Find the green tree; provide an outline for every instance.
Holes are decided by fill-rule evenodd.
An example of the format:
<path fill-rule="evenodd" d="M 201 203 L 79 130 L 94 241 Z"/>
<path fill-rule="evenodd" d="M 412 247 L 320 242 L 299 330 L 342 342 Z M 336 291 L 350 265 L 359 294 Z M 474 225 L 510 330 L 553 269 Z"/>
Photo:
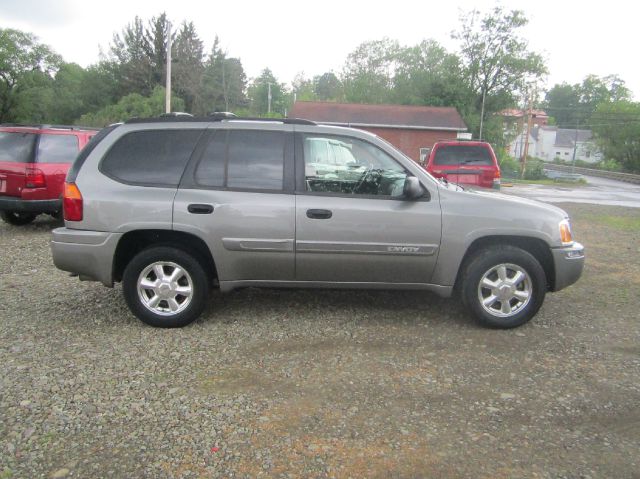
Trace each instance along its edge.
<path fill-rule="evenodd" d="M 305 77 L 304 72 L 299 72 L 294 78 L 291 84 L 292 88 L 292 93 L 297 101 L 313 101 L 318 100 L 315 91 L 314 80 Z"/>
<path fill-rule="evenodd" d="M 85 69 L 77 94 L 81 97 L 84 109 L 83 114 L 87 112 L 94 112 L 108 105 L 116 103 L 120 95 L 116 70 L 113 65 L 107 61 L 103 60 Z"/>
<path fill-rule="evenodd" d="M 341 101 L 344 97 L 344 91 L 342 83 L 336 75 L 332 72 L 327 72 L 314 78 L 313 82 L 315 95 L 319 101 Z"/>
<path fill-rule="evenodd" d="M 395 73 L 397 57 L 400 47 L 398 41 L 387 38 L 380 40 L 364 42 L 348 55 L 342 74 L 345 97 L 348 102 L 361 103 L 384 103 L 390 101 L 393 87 L 393 77 Z"/>
<path fill-rule="evenodd" d="M 248 88 L 249 107 L 252 114 L 259 116 L 280 116 L 284 115 L 287 104 L 287 98 L 285 85 L 280 83 L 273 74 L 270 69 L 265 68 L 259 77 L 255 78 Z M 271 93 L 271 109 L 269 114 L 269 90 Z"/>
<path fill-rule="evenodd" d="M 150 96 L 144 96 L 137 93 L 132 93 L 120 99 L 116 104 L 108 106 L 96 112 L 83 115 L 76 123 L 88 126 L 103 127 L 113 123 L 125 121 L 131 118 L 138 117 L 142 118 L 157 116 L 165 112 L 165 87 L 157 86 Z M 171 107 L 173 111 L 184 111 L 184 101 L 173 94 L 171 102 Z"/>
<path fill-rule="evenodd" d="M 233 111 L 247 107 L 247 102 L 245 92 L 247 80 L 241 61 L 237 58 L 230 58 L 220 49 L 218 36 L 216 37 L 210 54 L 205 63 L 199 90 L 199 100 L 194 112 L 201 115 L 217 111 Z"/>
<path fill-rule="evenodd" d="M 184 99 L 186 111 L 193 112 L 198 96 L 204 68 L 203 62 L 204 58 L 204 50 L 203 43 L 196 33 L 194 24 L 184 22 L 182 25 L 172 49 L 172 58 L 173 62 L 172 73 L 172 88 L 178 95 Z"/>
<path fill-rule="evenodd" d="M 18 107 L 23 112 L 41 107 L 32 103 L 42 99 L 44 84 L 51 80 L 52 75 L 57 69 L 62 61 L 61 57 L 55 53 L 47 46 L 38 42 L 37 38 L 32 34 L 13 29 L 0 29 L 0 122 L 12 121 L 25 113 L 17 114 Z M 28 88 L 37 88 L 38 92 L 27 93 Z M 29 104 L 19 105 L 21 101 Z"/>
<path fill-rule="evenodd" d="M 599 118 L 598 122 L 594 120 L 592 127 L 597 140 L 607 160 L 614 160 L 620 163 L 627 171 L 640 173 L 640 103 L 623 100 L 618 101 L 601 102 L 594 113 L 594 118 Z"/>
<path fill-rule="evenodd" d="M 567 128 L 575 128 L 580 125 L 587 126 L 591 123 L 592 117 L 601 103 L 624 101 L 631 101 L 631 95 L 623 80 L 618 75 L 610 75 L 603 77 L 588 75 L 581 83 L 572 85 L 565 83 L 555 85 L 546 93 L 545 100 L 542 106 L 552 115 L 559 126 Z"/>
<path fill-rule="evenodd" d="M 158 17 L 153 17 L 145 27 L 143 20 L 136 16 L 133 22 L 125 26 L 121 33 L 115 33 L 109 50 L 111 61 L 115 65 L 115 69 L 120 91 L 122 95 L 135 92 L 145 95 L 149 95 L 157 85 L 165 85 L 167 35 L 169 22 L 164 12 Z M 171 38 L 175 38 L 174 32 Z"/>
<path fill-rule="evenodd" d="M 477 10 L 461 15 L 461 28 L 453 33 L 453 37 L 460 42 L 464 77 L 475 96 L 475 110 L 480 113 L 481 120 L 486 120 L 487 116 L 513 104 L 516 97 L 526 91 L 527 84 L 539 81 L 548 72 L 542 56 L 529 50 L 528 44 L 517 32 L 529 22 L 522 11 L 517 10 L 505 11 L 500 5 L 483 14 Z"/>
<path fill-rule="evenodd" d="M 392 94 L 393 103 L 420 105 L 443 106 L 454 106 L 459 109 L 466 108 L 469 102 L 471 92 L 463 80 L 462 67 L 459 58 L 454 54 L 449 53 L 443 47 L 433 40 L 426 40 L 415 46 L 402 48 L 397 52 L 396 70 L 393 80 L 394 88 Z"/>

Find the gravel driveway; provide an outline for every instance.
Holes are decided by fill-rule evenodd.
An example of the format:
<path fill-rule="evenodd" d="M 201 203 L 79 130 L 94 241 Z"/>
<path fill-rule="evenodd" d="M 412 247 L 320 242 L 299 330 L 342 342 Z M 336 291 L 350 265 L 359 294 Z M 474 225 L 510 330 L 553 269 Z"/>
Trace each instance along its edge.
<path fill-rule="evenodd" d="M 161 330 L 144 326 L 128 312 L 118 286 L 113 291 L 95 283 L 81 283 L 52 267 L 48 243 L 54 223 L 44 217 L 33 225 L 20 228 L 0 224 L 0 478 L 71 477 L 174 478 L 246 477 L 515 478 L 639 478 L 640 472 L 640 223 L 637 209 L 572 204 L 563 206 L 574 216 L 574 232 L 587 247 L 586 270 L 579 284 L 549 297 L 535 320 L 517 330 L 499 331 L 477 328 L 455 300 L 444 300 L 423 292 L 390 292 L 241 290 L 225 295 L 216 294 L 202 319 L 183 330 Z"/>

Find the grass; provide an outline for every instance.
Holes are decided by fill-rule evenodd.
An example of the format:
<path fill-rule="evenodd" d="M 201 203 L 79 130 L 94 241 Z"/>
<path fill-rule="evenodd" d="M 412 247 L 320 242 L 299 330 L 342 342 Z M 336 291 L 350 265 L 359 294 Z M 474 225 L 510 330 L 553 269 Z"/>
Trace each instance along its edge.
<path fill-rule="evenodd" d="M 640 232 L 640 217 L 628 216 L 599 215 L 598 215 L 589 216 L 589 220 L 623 231 Z"/>
<path fill-rule="evenodd" d="M 511 178 L 503 178 L 503 185 L 511 183 L 516 184 L 526 184 L 549 185 L 553 186 L 560 185 L 585 186 L 589 183 L 584 179 L 580 179 L 576 181 L 572 181 L 559 179 L 556 180 L 552 179 L 546 179 L 534 180 Z"/>

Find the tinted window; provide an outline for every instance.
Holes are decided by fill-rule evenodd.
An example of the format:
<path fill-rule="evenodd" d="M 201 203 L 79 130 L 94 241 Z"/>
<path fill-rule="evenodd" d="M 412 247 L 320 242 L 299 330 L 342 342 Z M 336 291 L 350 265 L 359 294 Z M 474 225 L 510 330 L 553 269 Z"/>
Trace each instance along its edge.
<path fill-rule="evenodd" d="M 30 161 L 32 150 L 36 135 L 32 133 L 12 132 L 0 132 L 0 161 L 11 162 L 25 163 Z"/>
<path fill-rule="evenodd" d="M 101 130 L 95 135 L 91 137 L 89 142 L 85 146 L 77 156 L 67 174 L 67 182 L 75 182 L 79 171 L 89 155 L 102 140 L 112 131 L 118 126 L 116 125 L 112 125 Z"/>
<path fill-rule="evenodd" d="M 42 163 L 71 163 L 77 156 L 79 147 L 77 137 L 73 135 L 61 135 L 41 134 L 38 147 L 37 162 Z"/>
<path fill-rule="evenodd" d="M 185 166 L 202 131 L 191 129 L 187 130 L 152 130 L 129 133 L 122 137 L 108 152 L 102 162 L 100 169 L 106 174 L 118 180 L 130 183 L 154 186 L 177 186 Z"/>
<path fill-rule="evenodd" d="M 207 146 L 199 163 L 195 171 L 195 180 L 197 184 L 202 186 L 219 187 L 224 186 L 225 174 L 225 159 L 226 141 L 227 131 L 218 131 Z"/>
<path fill-rule="evenodd" d="M 493 160 L 488 148 L 483 146 L 459 145 L 442 145 L 437 148 L 434 159 L 434 163 L 438 165 L 454 165 L 463 164 L 486 165 L 493 165 Z"/>
<path fill-rule="evenodd" d="M 403 189 L 407 174 L 403 167 L 395 160 L 382 150 L 372 144 L 354 138 L 329 136 L 303 135 L 303 151 L 305 162 L 305 191 L 343 194 L 389 196 L 402 196 Z"/>
<path fill-rule="evenodd" d="M 233 188 L 283 190 L 284 162 L 284 133 L 280 132 L 243 130 L 229 132 L 227 186 Z"/>

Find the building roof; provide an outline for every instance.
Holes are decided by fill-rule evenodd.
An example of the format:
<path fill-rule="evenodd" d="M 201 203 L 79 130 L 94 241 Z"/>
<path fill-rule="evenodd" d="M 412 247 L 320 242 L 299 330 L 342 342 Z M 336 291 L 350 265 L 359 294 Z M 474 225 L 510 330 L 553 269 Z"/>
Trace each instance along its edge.
<path fill-rule="evenodd" d="M 359 104 L 324 102 L 296 101 L 288 117 L 309 119 L 320 123 L 350 126 L 363 126 L 374 127 L 466 131 L 467 127 L 455 107 L 410 106 L 406 105 L 372 104 Z"/>
<path fill-rule="evenodd" d="M 554 146 L 561 147 L 574 148 L 574 141 L 581 142 L 585 142 L 591 140 L 593 135 L 591 130 L 560 129 L 559 127 L 556 134 L 556 138 Z"/>

